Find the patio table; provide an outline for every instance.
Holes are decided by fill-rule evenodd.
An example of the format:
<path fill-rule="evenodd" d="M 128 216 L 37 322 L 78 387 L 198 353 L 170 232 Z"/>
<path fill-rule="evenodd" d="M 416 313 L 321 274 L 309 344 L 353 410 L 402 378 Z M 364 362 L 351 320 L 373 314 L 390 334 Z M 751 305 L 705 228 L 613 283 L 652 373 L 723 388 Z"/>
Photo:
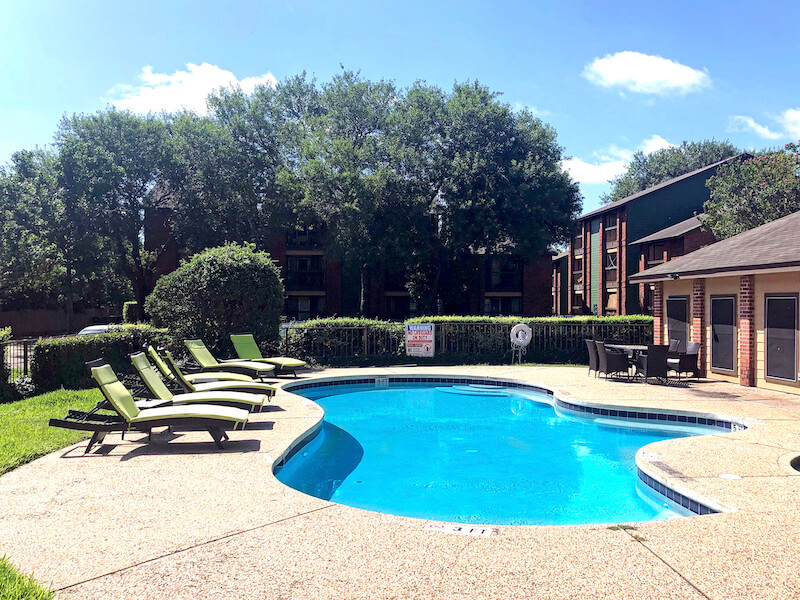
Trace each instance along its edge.
<path fill-rule="evenodd" d="M 613 348 L 627 353 L 631 355 L 647 351 L 648 347 L 647 345 L 625 344 L 607 344 L 606 346 L 609 348 Z"/>

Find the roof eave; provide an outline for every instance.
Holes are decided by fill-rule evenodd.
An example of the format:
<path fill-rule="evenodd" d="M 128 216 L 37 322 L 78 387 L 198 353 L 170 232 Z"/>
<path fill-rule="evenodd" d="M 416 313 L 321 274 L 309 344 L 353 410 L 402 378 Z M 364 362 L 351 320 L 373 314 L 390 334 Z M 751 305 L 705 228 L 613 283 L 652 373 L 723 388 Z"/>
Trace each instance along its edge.
<path fill-rule="evenodd" d="M 800 271 L 800 260 L 781 263 L 775 263 L 759 265 L 735 266 L 713 269 L 702 269 L 687 271 L 677 271 L 669 273 L 660 273 L 649 275 L 644 272 L 634 275 L 629 278 L 630 283 L 650 283 L 670 280 L 703 278 L 724 277 L 743 275 L 762 274 L 774 272 Z"/>

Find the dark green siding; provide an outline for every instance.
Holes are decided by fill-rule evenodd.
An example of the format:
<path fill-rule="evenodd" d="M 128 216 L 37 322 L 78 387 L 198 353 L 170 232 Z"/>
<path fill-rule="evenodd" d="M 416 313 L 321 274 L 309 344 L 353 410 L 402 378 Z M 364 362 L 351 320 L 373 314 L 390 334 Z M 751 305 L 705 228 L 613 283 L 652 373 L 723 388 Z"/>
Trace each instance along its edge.
<path fill-rule="evenodd" d="M 715 174 L 716 169 L 710 169 L 669 186 L 652 192 L 641 198 L 627 204 L 627 241 L 631 242 L 666 228 L 689 218 L 695 213 L 701 213 L 705 202 L 709 199 L 709 191 L 705 184 L 708 178 Z M 639 271 L 639 246 L 628 243 L 626 250 L 626 268 L 629 277 Z M 638 286 L 628 284 L 626 294 L 626 314 L 635 314 L 641 312 L 638 295 Z"/>
<path fill-rule="evenodd" d="M 589 296 L 584 296 L 589 298 L 589 307 L 592 312 L 596 312 L 599 306 L 600 294 L 599 284 L 600 282 L 600 228 L 601 218 L 592 219 L 590 230 L 591 234 L 590 249 L 590 277 L 591 291 Z"/>

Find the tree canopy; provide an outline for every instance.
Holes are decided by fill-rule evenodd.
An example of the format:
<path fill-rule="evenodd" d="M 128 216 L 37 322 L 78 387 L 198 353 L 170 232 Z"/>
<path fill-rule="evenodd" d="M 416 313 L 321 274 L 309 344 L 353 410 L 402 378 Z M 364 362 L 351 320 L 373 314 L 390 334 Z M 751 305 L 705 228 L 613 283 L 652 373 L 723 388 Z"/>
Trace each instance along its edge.
<path fill-rule="evenodd" d="M 742 152 L 727 141 L 717 141 L 713 139 L 697 142 L 684 141 L 680 146 L 665 148 L 646 155 L 641 150 L 635 153 L 625 172 L 611 181 L 612 190 L 601 197 L 601 202 L 608 203 L 616 201 L 659 184 L 668 180 L 736 155 Z"/>
<path fill-rule="evenodd" d="M 189 255 L 230 242 L 254 243 L 257 249 L 267 249 L 273 233 L 307 227 L 324 232 L 330 249 L 361 272 L 361 313 L 368 312 L 370 278 L 385 270 L 403 271 L 410 291 L 429 310 L 439 298 L 460 300 L 470 276 L 470 258 L 485 253 L 512 253 L 531 258 L 568 239 L 570 224 L 581 208 L 580 190 L 561 166 L 562 152 L 553 129 L 528 112 L 512 110 L 497 94 L 478 82 L 458 83 L 449 92 L 420 82 L 402 90 L 392 81 L 366 79 L 359 73 L 344 70 L 322 85 L 302 74 L 246 94 L 240 89 L 223 89 L 208 99 L 209 116 L 186 113 L 141 116 L 111 108 L 92 114 L 63 117 L 51 150 L 19 153 L 0 174 L 0 210 L 4 218 L 0 242 L 2 292 L 15 302 L 43 303 L 53 296 L 71 307 L 74 299 L 96 296 L 96 302 L 115 301 L 127 287 L 142 308 L 156 281 L 155 266 L 161 248 L 150 242 L 148 214 L 165 209 L 173 236 Z"/>
<path fill-rule="evenodd" d="M 710 190 L 710 198 L 704 205 L 706 216 L 704 223 L 720 239 L 724 239 L 800 210 L 800 152 L 797 144 L 787 144 L 782 151 L 763 152 L 747 160 L 728 163 L 720 167 L 715 175 L 705 183 Z"/>

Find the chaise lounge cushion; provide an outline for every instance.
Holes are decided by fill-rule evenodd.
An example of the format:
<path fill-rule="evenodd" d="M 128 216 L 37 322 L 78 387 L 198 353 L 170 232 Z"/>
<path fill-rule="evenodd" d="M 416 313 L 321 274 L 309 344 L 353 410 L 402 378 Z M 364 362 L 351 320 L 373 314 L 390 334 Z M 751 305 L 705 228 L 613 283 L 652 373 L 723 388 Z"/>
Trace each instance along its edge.
<path fill-rule="evenodd" d="M 248 415 L 246 410 L 227 406 L 188 404 L 147 409 L 142 409 L 136 417 L 131 419 L 131 423 L 139 423 L 156 420 L 189 418 L 225 420 L 243 426 L 247 423 Z"/>
<path fill-rule="evenodd" d="M 274 357 L 263 357 L 255 341 L 254 337 L 250 334 L 231 334 L 230 338 L 239 357 L 241 359 L 272 364 L 284 370 L 293 370 L 307 367 L 307 362 L 293 358 L 280 356 Z"/>

